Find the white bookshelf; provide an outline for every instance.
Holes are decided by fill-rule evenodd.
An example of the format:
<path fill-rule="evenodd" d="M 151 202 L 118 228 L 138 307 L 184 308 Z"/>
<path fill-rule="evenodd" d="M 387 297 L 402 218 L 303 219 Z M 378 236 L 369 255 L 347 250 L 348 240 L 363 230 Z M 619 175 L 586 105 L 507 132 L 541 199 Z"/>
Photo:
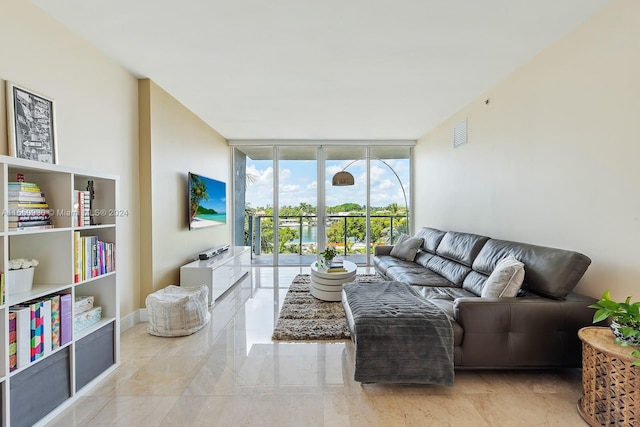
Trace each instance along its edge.
<path fill-rule="evenodd" d="M 97 236 L 102 241 L 115 243 L 118 255 L 117 227 L 119 218 L 124 213 L 118 210 L 118 176 L 89 172 L 85 170 L 47 164 L 0 155 L 0 203 L 3 213 L 0 223 L 0 272 L 8 271 L 8 260 L 15 258 L 39 259 L 34 275 L 33 288 L 27 292 L 10 295 L 7 288 L 4 304 L 0 305 L 0 381 L 1 405 L 0 423 L 5 426 L 42 425 L 53 418 L 82 395 L 83 391 L 116 369 L 120 362 L 119 286 L 117 272 L 112 272 L 74 283 L 74 232 L 79 231 L 82 236 Z M 102 306 L 102 318 L 98 323 L 72 335 L 71 342 L 11 373 L 9 365 L 9 307 L 53 294 L 71 294 L 73 302 L 75 296 L 94 295 L 94 306 Z M 7 182 L 16 180 L 17 174 L 23 174 L 26 182 L 36 183 L 45 194 L 46 201 L 53 212 L 52 220 L 55 228 L 29 231 L 13 231 L 8 229 L 8 191 Z M 92 208 L 95 213 L 95 225 L 76 227 L 73 215 L 74 190 L 85 190 L 89 180 L 93 181 L 95 192 Z"/>

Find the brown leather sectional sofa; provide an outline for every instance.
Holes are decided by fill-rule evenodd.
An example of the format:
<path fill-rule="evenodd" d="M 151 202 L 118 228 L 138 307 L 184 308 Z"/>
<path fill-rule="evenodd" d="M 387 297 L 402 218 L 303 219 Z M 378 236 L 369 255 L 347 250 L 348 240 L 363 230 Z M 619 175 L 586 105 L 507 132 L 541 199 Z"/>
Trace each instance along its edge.
<path fill-rule="evenodd" d="M 386 279 L 410 284 L 424 297 L 438 305 L 448 316 L 452 323 L 454 335 L 454 363 L 456 368 L 506 368 L 579 367 L 581 363 L 581 344 L 577 336 L 578 329 L 591 324 L 594 310 L 587 307 L 597 300 L 572 292 L 592 261 L 585 255 L 571 251 L 501 240 L 474 234 L 439 230 L 425 227 L 415 234 L 424 240 L 413 263 L 390 256 L 392 246 L 380 246 L 375 249 L 374 265 L 378 273 Z M 519 296 L 510 298 L 480 298 L 484 284 L 498 262 L 510 254 L 525 264 L 525 277 Z"/>

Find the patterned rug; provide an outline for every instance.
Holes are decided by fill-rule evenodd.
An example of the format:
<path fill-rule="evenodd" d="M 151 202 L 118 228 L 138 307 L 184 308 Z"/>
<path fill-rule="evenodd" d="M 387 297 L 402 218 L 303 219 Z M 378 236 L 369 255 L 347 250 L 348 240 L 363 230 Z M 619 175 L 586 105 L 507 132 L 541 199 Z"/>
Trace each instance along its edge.
<path fill-rule="evenodd" d="M 310 274 L 300 274 L 295 277 L 287 293 L 272 336 L 273 340 L 295 341 L 334 340 L 349 339 L 350 335 L 343 307 L 341 302 L 328 302 L 317 299 L 310 294 Z M 362 282 L 379 281 L 383 280 L 379 275 L 357 275 L 355 281 Z"/>

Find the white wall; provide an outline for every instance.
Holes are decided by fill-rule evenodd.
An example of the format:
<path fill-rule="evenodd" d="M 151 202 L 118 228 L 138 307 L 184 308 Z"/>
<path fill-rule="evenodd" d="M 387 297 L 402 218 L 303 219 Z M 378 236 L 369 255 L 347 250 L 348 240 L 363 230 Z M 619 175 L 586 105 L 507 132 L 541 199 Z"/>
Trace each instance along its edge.
<path fill-rule="evenodd" d="M 16 83 L 54 99 L 56 103 L 55 107 L 59 164 L 120 175 L 120 208 L 128 211 L 128 216 L 119 218 L 118 273 L 121 280 L 121 315 L 126 315 L 139 307 L 139 237 L 138 232 L 139 216 L 137 122 L 137 81 L 132 75 L 57 23 L 28 1 L 18 0 L 0 0 L 0 79 Z M 7 154 L 5 112 L 5 84 L 0 89 L 0 153 Z"/>
<path fill-rule="evenodd" d="M 415 152 L 416 227 L 431 226 L 449 230 L 466 231 L 501 238 L 575 250 L 587 255 L 594 261 L 576 290 L 598 298 L 605 289 L 611 289 L 614 298 L 623 298 L 629 295 L 640 301 L 640 157 L 640 145 L 637 126 L 640 114 L 640 1 L 614 1 L 589 20 L 540 54 L 526 65 L 419 140 Z M 452 126 L 464 117 L 468 117 L 469 143 L 463 147 L 452 149 Z"/>

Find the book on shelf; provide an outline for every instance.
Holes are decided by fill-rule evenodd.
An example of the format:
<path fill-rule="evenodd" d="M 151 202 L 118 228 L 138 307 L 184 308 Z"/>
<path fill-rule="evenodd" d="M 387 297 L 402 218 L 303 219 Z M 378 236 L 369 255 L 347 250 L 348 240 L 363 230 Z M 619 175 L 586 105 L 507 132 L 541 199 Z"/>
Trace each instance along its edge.
<path fill-rule="evenodd" d="M 29 201 L 8 201 L 8 210 L 23 209 L 31 209 L 36 208 L 49 209 L 49 205 L 45 202 Z"/>
<path fill-rule="evenodd" d="M 72 338 L 73 322 L 73 316 L 72 309 L 73 303 L 71 294 L 61 294 L 60 297 L 60 345 L 62 346 L 70 342 Z"/>
<path fill-rule="evenodd" d="M 347 270 L 345 268 L 341 267 L 329 267 L 331 268 L 327 268 L 326 272 L 331 273 L 347 272 Z"/>
<path fill-rule="evenodd" d="M 38 185 L 34 183 L 22 182 L 8 182 L 7 186 L 9 192 L 20 192 L 18 191 L 40 193 L 40 189 Z"/>
<path fill-rule="evenodd" d="M 31 220 L 13 221 L 9 221 L 8 226 L 10 231 L 19 231 L 38 230 L 54 228 L 54 226 L 49 218 L 45 220 Z"/>
<path fill-rule="evenodd" d="M 30 310 L 28 306 L 14 306 L 9 308 L 10 320 L 13 316 L 15 319 L 15 328 L 16 358 L 15 367 L 13 370 L 21 368 L 28 365 L 30 362 L 30 341 L 31 343 L 30 328 L 31 323 L 30 316 Z"/>
<path fill-rule="evenodd" d="M 27 303 L 30 310 L 30 318 L 31 322 L 30 327 L 30 336 L 31 340 L 30 353 L 30 361 L 35 361 L 44 356 L 44 315 L 43 304 L 39 301 L 35 302 Z"/>
<path fill-rule="evenodd" d="M 36 230 L 53 229 L 55 225 L 51 224 L 50 225 L 46 225 L 28 226 L 23 226 L 11 227 L 10 225 L 9 231 L 32 231 Z"/>
<path fill-rule="evenodd" d="M 83 190 L 74 190 L 74 208 L 78 213 L 75 221 L 75 225 L 80 227 L 87 226 L 91 225 L 90 218 L 90 192 Z"/>
<path fill-rule="evenodd" d="M 41 220 L 25 220 L 13 221 L 9 221 L 8 224 L 10 228 L 15 227 L 30 227 L 35 226 L 50 225 L 52 224 L 51 219 L 45 219 Z"/>
<path fill-rule="evenodd" d="M 21 222 L 38 221 L 46 221 L 50 219 L 50 217 L 48 211 L 46 213 L 34 215 L 17 215 L 19 216 L 10 215 L 8 216 L 8 220 L 10 223 L 13 222 L 17 223 Z"/>
<path fill-rule="evenodd" d="M 21 191 L 19 192 L 11 192 L 11 190 L 8 194 L 8 202 L 28 202 L 45 203 L 45 197 L 44 193 L 26 192 Z"/>
<path fill-rule="evenodd" d="M 60 295 L 54 295 L 49 298 L 51 302 L 51 345 L 53 351 L 61 346 L 60 333 Z"/>
<path fill-rule="evenodd" d="M 17 369 L 17 344 L 16 337 L 17 333 L 16 328 L 16 313 L 13 311 L 9 311 L 9 348 L 9 371 L 11 372 Z"/>
<path fill-rule="evenodd" d="M 83 280 L 82 275 L 82 258 L 80 252 L 82 245 L 81 235 L 79 231 L 74 231 L 74 242 L 73 246 L 74 266 L 74 283 L 77 283 Z"/>
<path fill-rule="evenodd" d="M 23 367 L 34 361 L 46 356 L 61 346 L 61 327 L 60 304 L 61 296 L 56 294 L 40 298 L 9 307 L 9 357 L 10 371 Z"/>
<path fill-rule="evenodd" d="M 42 320 L 42 349 L 43 347 L 42 355 L 43 357 L 49 355 L 52 351 L 52 320 L 51 313 L 52 309 L 51 300 L 44 298 L 33 303 L 40 303 L 40 313 Z"/>
<path fill-rule="evenodd" d="M 78 282 L 86 280 L 115 271 L 115 244 L 99 240 L 98 236 L 82 236 L 78 230 L 74 234 L 74 282 Z"/>

